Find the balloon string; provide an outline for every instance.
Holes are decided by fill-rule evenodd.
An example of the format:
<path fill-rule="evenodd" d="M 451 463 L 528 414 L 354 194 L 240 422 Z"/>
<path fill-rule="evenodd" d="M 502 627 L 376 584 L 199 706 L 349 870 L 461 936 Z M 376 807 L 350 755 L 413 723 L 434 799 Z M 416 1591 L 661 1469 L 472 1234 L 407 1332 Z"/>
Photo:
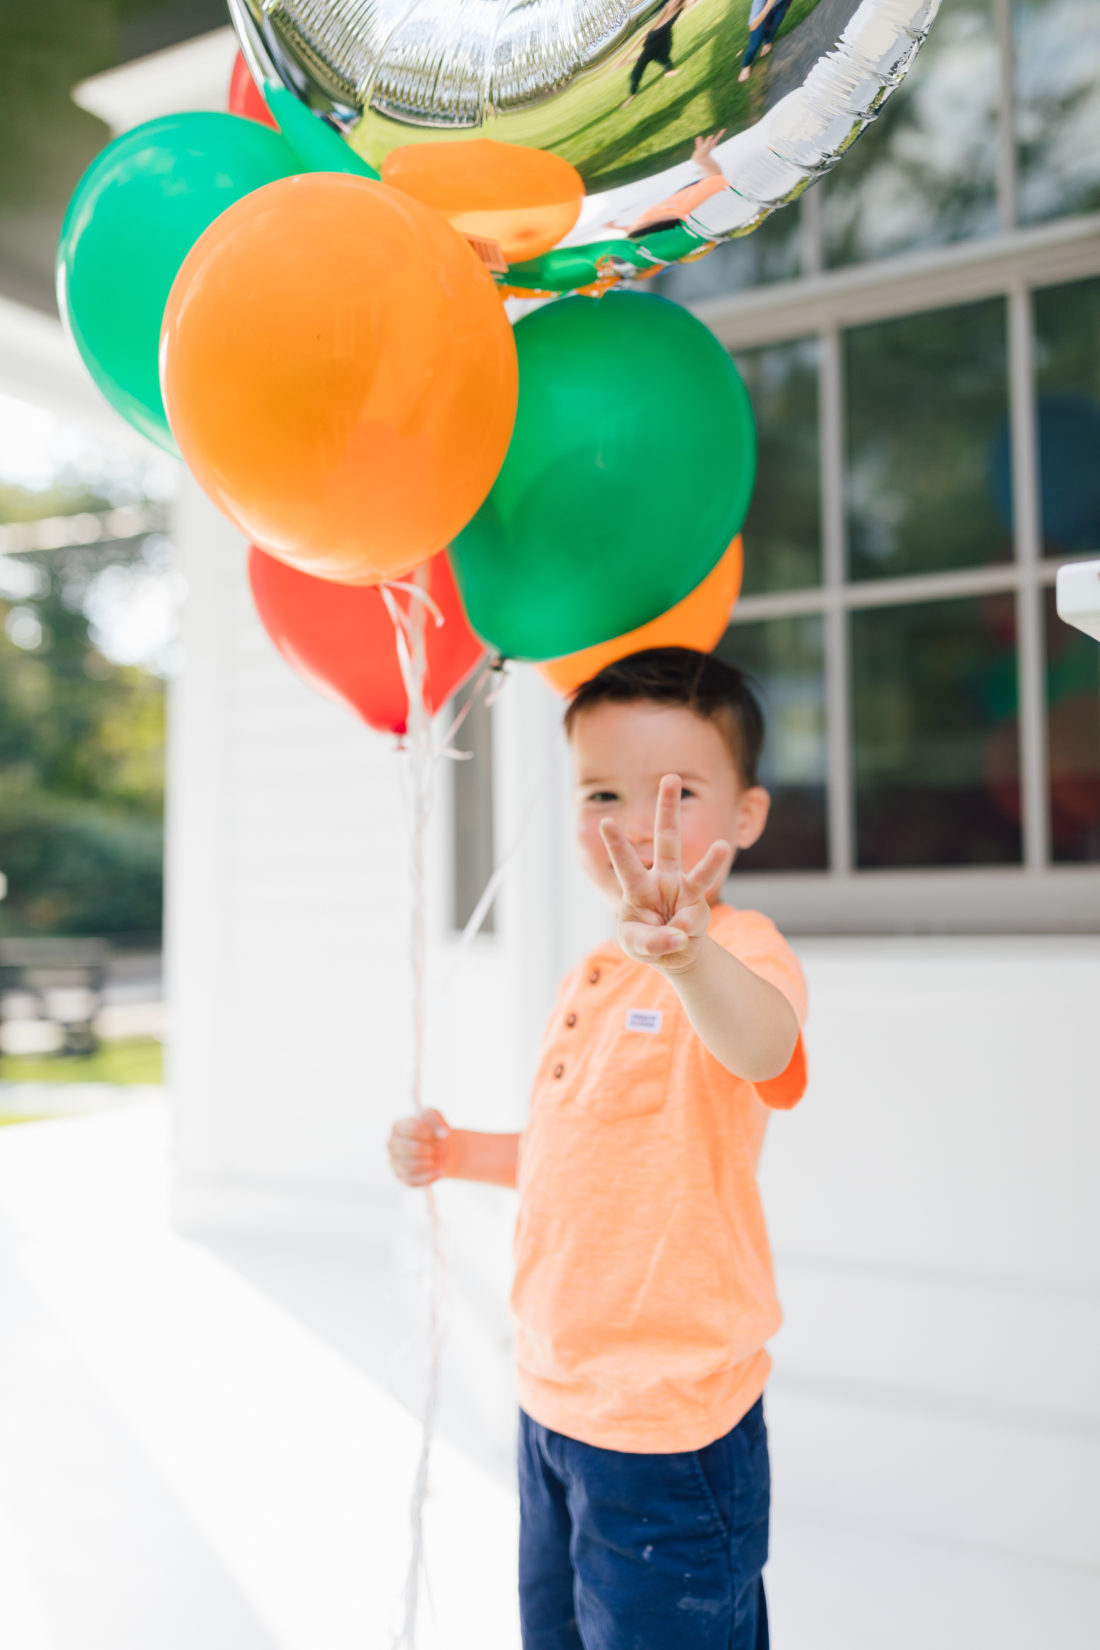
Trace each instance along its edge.
<path fill-rule="evenodd" d="M 411 1100 L 416 1115 L 423 1115 L 426 983 L 426 840 L 432 805 L 436 759 L 426 695 L 426 622 L 429 609 L 439 610 L 418 584 L 404 587 L 415 599 L 404 609 L 391 589 L 379 587 L 394 626 L 397 655 L 408 703 L 407 726 L 404 745 L 408 760 L 407 808 L 409 813 L 411 890 L 410 949 L 412 1004 Z M 404 1591 L 404 1620 L 395 1642 L 395 1650 L 415 1650 L 421 1578 L 430 1594 L 424 1551 L 423 1516 L 439 1393 L 446 1299 L 445 1257 L 440 1213 L 433 1189 L 427 1189 L 431 1244 L 427 1382 L 420 1449 L 409 1509 L 411 1546 Z"/>
<path fill-rule="evenodd" d="M 496 864 L 466 924 L 450 957 L 450 968 L 441 986 L 435 990 L 428 1020 L 429 1032 L 436 1029 L 440 1013 L 449 997 L 468 952 L 481 929 L 522 844 L 529 821 L 541 799 L 545 785 L 545 778 L 535 785 L 523 811 L 514 837 L 502 858 Z"/>
<path fill-rule="evenodd" d="M 394 627 L 397 656 L 408 705 L 403 745 L 408 769 L 402 774 L 410 827 L 412 1027 L 410 1090 L 414 1113 L 423 1115 L 427 1025 L 426 850 L 438 762 L 444 758 L 466 760 L 472 754 L 455 749 L 454 738 L 497 671 L 488 661 L 477 674 L 463 708 L 454 715 L 437 744 L 427 701 L 426 632 L 429 612 L 438 626 L 443 623 L 443 614 L 420 582 L 422 569 L 417 568 L 412 582 L 391 581 L 378 587 Z M 404 1621 L 394 1641 L 394 1650 L 415 1650 L 421 1580 L 431 1603 L 431 1592 L 425 1554 L 423 1518 L 438 1405 L 447 1300 L 445 1254 L 441 1216 L 433 1188 L 427 1188 L 431 1248 L 429 1294 L 428 1369 L 420 1449 L 410 1502 L 410 1554 L 404 1588 Z M 482 925 L 518 846 L 518 840 L 494 871 L 460 937 L 456 965 Z M 486 705 L 496 701 L 503 684 L 501 679 L 485 696 Z M 407 606 L 398 601 L 397 590 L 407 594 Z"/>
<path fill-rule="evenodd" d="M 460 761 L 471 760 L 473 752 L 461 751 L 454 747 L 455 736 L 470 714 L 490 679 L 493 667 L 486 661 L 474 680 L 467 699 L 461 710 L 456 713 L 447 728 L 442 742 L 437 751 L 438 756 Z M 485 698 L 486 707 L 494 701 L 490 697 Z"/>
<path fill-rule="evenodd" d="M 427 590 L 420 585 L 410 581 L 400 580 L 390 580 L 382 587 L 384 597 L 386 591 L 401 590 L 422 603 L 432 615 L 437 629 L 444 625 L 444 616 L 442 610 Z"/>

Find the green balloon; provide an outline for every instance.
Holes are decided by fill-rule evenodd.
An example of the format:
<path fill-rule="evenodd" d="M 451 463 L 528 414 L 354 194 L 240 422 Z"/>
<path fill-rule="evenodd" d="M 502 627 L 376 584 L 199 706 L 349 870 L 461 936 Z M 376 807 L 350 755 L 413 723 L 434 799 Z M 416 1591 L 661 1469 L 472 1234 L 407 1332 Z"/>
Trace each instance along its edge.
<path fill-rule="evenodd" d="M 280 84 L 264 82 L 263 97 L 284 138 L 296 154 L 303 170 L 344 172 L 379 180 L 380 174 L 357 155 L 321 117 L 312 113 L 293 93 Z"/>
<path fill-rule="evenodd" d="M 91 375 L 110 403 L 137 429 L 167 451 L 176 452 L 161 398 L 158 364 L 161 321 L 172 283 L 191 246 L 224 209 L 255 189 L 302 170 L 296 156 L 278 133 L 251 120 L 225 113 L 183 113 L 146 122 L 116 139 L 97 156 L 77 186 L 62 226 L 57 258 L 58 308 Z"/>
<path fill-rule="evenodd" d="M 471 626 L 503 656 L 540 660 L 559 657 L 624 634 L 664 613 L 697 586 L 717 563 L 743 524 L 752 493 L 756 458 L 755 428 L 749 396 L 729 355 L 711 332 L 686 310 L 658 296 L 613 292 L 599 299 L 575 297 L 553 302 L 517 323 L 515 335 L 520 371 L 518 411 L 512 440 L 497 480 L 481 509 L 451 547 L 451 558 Z"/>

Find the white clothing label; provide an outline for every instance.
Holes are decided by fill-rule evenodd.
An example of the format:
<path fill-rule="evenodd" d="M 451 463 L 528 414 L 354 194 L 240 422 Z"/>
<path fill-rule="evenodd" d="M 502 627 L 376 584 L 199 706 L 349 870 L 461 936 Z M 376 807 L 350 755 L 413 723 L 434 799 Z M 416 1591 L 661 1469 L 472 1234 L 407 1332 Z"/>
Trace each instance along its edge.
<path fill-rule="evenodd" d="M 630 1031 L 638 1031 L 650 1033 L 656 1033 L 660 1031 L 663 1017 L 663 1011 L 657 1010 L 635 1009 L 628 1009 L 626 1019 L 626 1029 Z"/>

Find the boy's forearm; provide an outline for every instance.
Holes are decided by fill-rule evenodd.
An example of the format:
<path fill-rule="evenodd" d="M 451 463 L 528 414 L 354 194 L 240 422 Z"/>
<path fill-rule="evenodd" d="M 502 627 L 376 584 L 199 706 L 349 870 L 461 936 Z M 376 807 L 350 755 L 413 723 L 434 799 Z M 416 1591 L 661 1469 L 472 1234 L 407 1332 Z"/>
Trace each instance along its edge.
<path fill-rule="evenodd" d="M 490 1133 L 456 1129 L 451 1131 L 448 1143 L 449 1147 L 447 1177 L 515 1188 L 517 1164 L 519 1133 Z"/>
<path fill-rule="evenodd" d="M 796 1014 L 784 995 L 709 937 L 704 937 L 691 963 L 678 970 L 667 969 L 668 978 L 676 990 L 691 1024 L 711 1054 L 730 1072 L 751 1082 L 762 1082 L 780 1075 L 786 1068 L 795 1049 L 799 1030 Z"/>

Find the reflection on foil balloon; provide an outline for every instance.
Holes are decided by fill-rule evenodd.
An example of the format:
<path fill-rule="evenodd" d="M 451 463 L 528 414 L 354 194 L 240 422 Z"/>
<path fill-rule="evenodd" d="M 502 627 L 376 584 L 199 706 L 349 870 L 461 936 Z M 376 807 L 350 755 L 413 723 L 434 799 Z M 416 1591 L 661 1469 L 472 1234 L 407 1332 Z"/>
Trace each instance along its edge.
<path fill-rule="evenodd" d="M 324 127 L 339 132 L 361 164 L 398 185 L 400 170 L 419 179 L 422 200 L 440 196 L 503 286 L 519 294 L 601 290 L 621 279 L 644 279 L 670 264 L 702 256 L 720 240 L 747 234 L 835 163 L 879 110 L 906 72 L 938 10 L 939 0 L 463 0 L 228 0 L 244 53 L 258 85 L 291 91 Z M 578 217 L 566 174 L 541 170 L 536 157 L 564 162 L 585 193 Z M 466 144 L 470 151 L 452 172 L 442 152 Z M 511 167 L 501 161 L 504 145 L 528 156 Z M 438 170 L 424 156 L 439 148 Z"/>

